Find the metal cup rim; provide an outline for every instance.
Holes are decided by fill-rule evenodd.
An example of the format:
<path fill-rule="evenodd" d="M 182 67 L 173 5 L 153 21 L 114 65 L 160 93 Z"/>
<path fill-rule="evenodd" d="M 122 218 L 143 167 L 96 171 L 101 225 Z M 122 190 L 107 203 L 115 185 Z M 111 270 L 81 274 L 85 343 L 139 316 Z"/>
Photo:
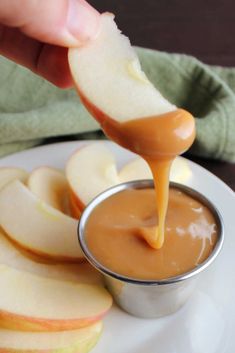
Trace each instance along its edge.
<path fill-rule="evenodd" d="M 91 264 L 95 268 L 104 275 L 112 277 L 120 281 L 137 285 L 152 286 L 167 285 L 181 282 L 196 276 L 208 267 L 215 259 L 221 250 L 224 240 L 224 223 L 221 214 L 213 203 L 206 197 L 192 188 L 182 184 L 174 182 L 170 182 L 170 187 L 176 188 L 191 196 L 202 203 L 209 208 L 215 218 L 218 229 L 218 239 L 212 252 L 206 260 L 191 270 L 180 275 L 159 280 L 150 279 L 150 280 L 134 278 L 117 273 L 109 269 L 98 261 L 89 250 L 84 238 L 84 234 L 85 226 L 89 216 L 97 205 L 112 195 L 127 189 L 140 189 L 153 188 L 154 186 L 153 180 L 144 179 L 146 180 L 139 180 L 127 182 L 110 187 L 95 197 L 86 207 L 82 213 L 77 227 L 78 240 L 85 257 Z"/>

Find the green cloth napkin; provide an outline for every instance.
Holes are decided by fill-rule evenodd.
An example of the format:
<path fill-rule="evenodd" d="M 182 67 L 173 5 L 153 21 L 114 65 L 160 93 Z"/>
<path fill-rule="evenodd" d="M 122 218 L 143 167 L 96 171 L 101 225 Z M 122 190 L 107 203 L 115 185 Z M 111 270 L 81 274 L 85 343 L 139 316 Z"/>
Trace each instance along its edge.
<path fill-rule="evenodd" d="M 178 106 L 187 109 L 196 117 L 197 133 L 196 140 L 190 152 L 196 155 L 235 162 L 235 68 L 225 68 L 208 66 L 189 56 L 177 54 L 170 54 L 141 48 L 137 48 L 142 66 L 147 75 L 165 97 Z M 5 155 L 47 142 L 48 138 L 56 136 L 77 135 L 77 138 L 83 137 L 82 133 L 100 130 L 99 126 L 81 104 L 75 90 L 61 90 L 22 67 L 1 57 L 0 64 L 0 157 Z"/>

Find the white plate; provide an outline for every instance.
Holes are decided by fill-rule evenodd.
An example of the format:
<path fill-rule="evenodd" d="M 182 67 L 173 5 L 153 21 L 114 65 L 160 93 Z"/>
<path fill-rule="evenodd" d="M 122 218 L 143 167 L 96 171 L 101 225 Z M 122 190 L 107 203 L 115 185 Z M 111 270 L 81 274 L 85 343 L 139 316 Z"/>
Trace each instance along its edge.
<path fill-rule="evenodd" d="M 234 331 L 235 323 L 235 200 L 233 191 L 215 176 L 196 164 L 189 161 L 192 172 L 192 176 L 187 184 L 202 193 L 214 203 L 222 214 L 225 225 L 225 242 L 221 253 L 215 263 L 203 276 L 193 296 L 183 308 L 175 314 L 162 319 L 146 320 L 133 317 L 114 307 L 105 319 L 105 327 L 104 332 L 98 344 L 92 352 L 97 353 L 214 353 L 235 353 L 235 335 Z M 63 168 L 67 159 L 72 152 L 86 142 L 69 142 L 43 146 L 15 154 L 4 158 L 0 160 L 0 166 L 18 166 L 29 170 L 41 165 L 49 165 L 59 168 Z M 114 151 L 119 166 L 132 158 L 132 154 L 109 142 L 105 142 Z"/>

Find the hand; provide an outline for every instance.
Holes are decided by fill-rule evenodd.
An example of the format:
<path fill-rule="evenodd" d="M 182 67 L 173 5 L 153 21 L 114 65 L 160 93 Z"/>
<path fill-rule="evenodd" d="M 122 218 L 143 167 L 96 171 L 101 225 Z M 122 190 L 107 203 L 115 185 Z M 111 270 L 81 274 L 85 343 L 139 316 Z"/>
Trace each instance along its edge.
<path fill-rule="evenodd" d="M 67 48 L 80 45 L 96 35 L 99 28 L 99 13 L 84 0 L 0 0 L 0 53 L 12 60 L 26 67 L 45 78 L 57 86 L 64 88 L 72 86 L 72 80 L 68 66 L 67 53 Z"/>

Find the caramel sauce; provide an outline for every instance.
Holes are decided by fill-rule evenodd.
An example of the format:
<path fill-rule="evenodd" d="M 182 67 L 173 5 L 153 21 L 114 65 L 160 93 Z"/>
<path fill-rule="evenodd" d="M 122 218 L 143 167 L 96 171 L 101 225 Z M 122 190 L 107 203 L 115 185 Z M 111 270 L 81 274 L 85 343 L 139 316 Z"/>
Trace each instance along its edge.
<path fill-rule="evenodd" d="M 109 269 L 115 272 L 132 278 L 153 280 L 166 279 L 189 271 L 204 261 L 211 253 L 217 240 L 217 226 L 214 217 L 209 209 L 203 204 L 177 189 L 171 188 L 169 194 L 169 203 L 166 216 L 165 238 L 164 245 L 160 249 L 156 250 L 149 246 L 143 238 L 143 231 L 155 235 L 155 228 L 159 225 L 161 214 L 157 217 L 157 212 L 161 206 L 157 207 L 155 200 L 155 193 L 153 189 L 127 190 L 120 192 L 106 199 L 95 208 L 88 219 L 85 230 L 85 237 L 89 250 L 98 261 Z"/>
<path fill-rule="evenodd" d="M 158 249 L 162 247 L 164 240 L 165 224 L 165 220 L 168 202 L 169 180 L 169 175 L 171 164 L 176 156 L 184 152 L 190 147 L 194 140 L 195 136 L 195 124 L 194 119 L 190 113 L 182 109 L 177 109 L 175 111 L 154 117 L 132 120 L 122 123 L 110 119 L 105 116 L 102 122 L 102 127 L 106 135 L 115 142 L 127 149 L 140 155 L 146 160 L 150 167 L 153 175 L 156 194 L 156 201 L 158 205 L 158 213 L 159 223 L 154 237 L 151 231 L 148 237 L 148 231 L 143 231 L 143 236 L 152 248 Z"/>

